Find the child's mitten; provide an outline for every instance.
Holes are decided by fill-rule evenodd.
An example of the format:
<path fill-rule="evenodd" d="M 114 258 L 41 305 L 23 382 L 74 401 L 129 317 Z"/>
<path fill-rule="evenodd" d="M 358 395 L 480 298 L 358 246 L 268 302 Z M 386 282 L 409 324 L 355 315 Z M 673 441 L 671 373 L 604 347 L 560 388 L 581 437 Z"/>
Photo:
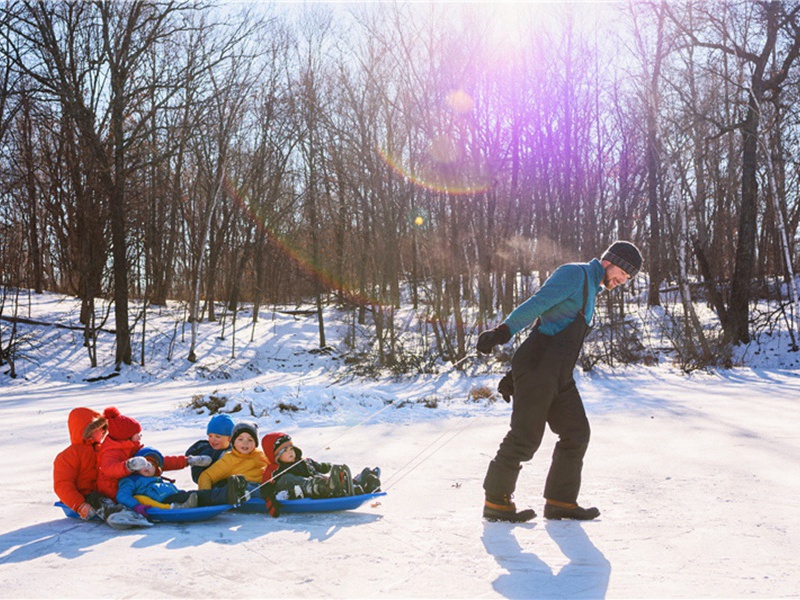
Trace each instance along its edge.
<path fill-rule="evenodd" d="M 203 455 L 201 456 L 187 456 L 187 465 L 194 467 L 206 467 L 212 464 L 212 458 L 209 456 Z"/>
<path fill-rule="evenodd" d="M 150 463 L 145 457 L 141 456 L 136 456 L 127 460 L 125 464 L 126 468 L 131 472 L 136 472 L 145 468 Z"/>

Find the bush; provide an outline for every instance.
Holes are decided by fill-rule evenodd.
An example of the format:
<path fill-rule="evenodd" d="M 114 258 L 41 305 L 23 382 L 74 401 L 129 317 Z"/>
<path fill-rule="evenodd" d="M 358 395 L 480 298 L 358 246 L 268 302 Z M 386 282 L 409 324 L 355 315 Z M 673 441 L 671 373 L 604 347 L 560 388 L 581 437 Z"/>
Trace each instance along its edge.
<path fill-rule="evenodd" d="M 493 401 L 495 400 L 495 393 L 488 387 L 484 385 L 482 385 L 471 388 L 468 394 L 468 400 L 476 403 L 480 402 L 484 400 Z"/>
<path fill-rule="evenodd" d="M 226 396 L 212 394 L 207 396 L 198 394 L 192 397 L 188 405 L 189 408 L 199 413 L 203 413 L 206 409 L 210 415 L 219 414 L 222 408 L 226 407 L 229 400 L 230 399 Z M 237 404 L 234 408 L 226 412 L 235 413 L 242 410 L 241 404 Z"/>

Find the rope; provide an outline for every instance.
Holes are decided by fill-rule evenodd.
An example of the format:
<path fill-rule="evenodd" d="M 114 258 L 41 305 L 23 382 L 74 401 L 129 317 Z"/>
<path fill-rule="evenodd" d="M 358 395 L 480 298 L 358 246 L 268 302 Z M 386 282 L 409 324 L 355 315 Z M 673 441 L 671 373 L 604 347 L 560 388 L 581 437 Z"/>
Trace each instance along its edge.
<path fill-rule="evenodd" d="M 396 485 L 411 473 L 418 468 L 434 454 L 427 451 L 446 435 L 452 432 L 455 428 L 447 428 L 439 437 L 426 446 L 416 455 L 412 459 L 396 470 L 394 474 L 386 479 L 386 485 L 381 485 L 382 491 L 387 491 Z M 466 423 L 453 433 L 452 436 L 439 446 L 436 450 L 436 453 L 443 448 L 462 432 L 475 422 L 473 417 L 464 417 Z M 414 466 L 404 473 L 403 470 L 427 452 L 427 455 Z"/>
<path fill-rule="evenodd" d="M 431 443 L 426 446 L 410 460 L 398 469 L 382 483 L 380 489 L 383 491 L 387 491 L 396 485 L 430 458 L 433 452 L 427 452 L 446 435 L 455 429 L 451 427 L 447 429 Z M 320 452 L 351 432 L 367 423 L 389 408 L 394 407 L 394 401 L 389 401 L 387 405 L 371 414 L 359 422 L 345 429 L 338 435 L 316 449 L 312 454 L 316 455 Z M 449 438 L 436 449 L 437 453 L 474 422 L 474 417 L 465 417 L 465 424 L 457 429 Z M 266 485 L 274 481 L 274 475 L 268 480 L 263 482 L 256 487 L 246 492 L 246 498 L 250 498 L 256 492 Z M 306 457 L 280 472 L 280 475 L 284 475 L 308 459 Z M 473 355 L 469 353 L 451 366 L 445 374 L 456 368 L 460 364 Z M 405 469 L 426 452 L 427 456 L 403 474 Z"/>

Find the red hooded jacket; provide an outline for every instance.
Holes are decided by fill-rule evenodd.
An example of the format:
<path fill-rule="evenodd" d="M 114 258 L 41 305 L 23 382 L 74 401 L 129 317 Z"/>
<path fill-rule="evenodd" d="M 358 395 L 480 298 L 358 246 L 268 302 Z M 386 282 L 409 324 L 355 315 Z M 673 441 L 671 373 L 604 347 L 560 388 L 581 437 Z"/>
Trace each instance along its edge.
<path fill-rule="evenodd" d="M 77 512 L 78 508 L 85 500 L 85 496 L 96 489 L 98 474 L 97 452 L 99 444 L 94 444 L 91 439 L 85 439 L 84 434 L 91 423 L 101 418 L 100 414 L 88 408 L 81 407 L 71 410 L 68 419 L 68 423 L 71 445 L 58 454 L 54 460 L 53 483 L 55 493 L 62 502 Z"/>

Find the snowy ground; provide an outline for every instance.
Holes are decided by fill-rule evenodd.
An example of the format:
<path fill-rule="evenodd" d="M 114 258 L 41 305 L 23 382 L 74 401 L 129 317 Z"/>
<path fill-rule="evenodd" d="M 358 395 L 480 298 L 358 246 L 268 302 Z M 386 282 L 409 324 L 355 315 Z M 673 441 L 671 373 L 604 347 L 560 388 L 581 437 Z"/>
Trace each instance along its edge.
<path fill-rule="evenodd" d="M 800 586 L 796 560 L 800 553 L 800 432 L 800 381 L 797 371 L 748 368 L 683 376 L 666 368 L 602 370 L 577 376 L 594 432 L 585 464 L 582 502 L 602 509 L 600 520 L 584 523 L 536 521 L 519 525 L 485 523 L 480 517 L 484 470 L 506 430 L 510 409 L 505 403 L 467 402 L 468 390 L 485 383 L 493 387 L 500 375 L 471 376 L 449 371 L 404 382 L 344 380 L 341 360 L 307 352 L 313 345 L 315 323 L 278 314 L 260 325 L 251 345 L 249 323 L 240 323 L 236 360 L 228 359 L 230 343 L 205 330 L 198 364 L 190 368 L 180 342 L 172 363 L 154 345 L 149 367 L 132 369 L 119 378 L 87 384 L 84 377 L 110 372 L 109 367 L 88 371 L 85 351 L 67 330 L 40 329 L 34 333 L 49 357 L 20 369 L 26 379 L 0 378 L 0 419 L 5 429 L 0 480 L 6 504 L 0 516 L 0 598 L 150 597 L 543 598 L 754 598 L 797 597 Z M 362 466 L 381 465 L 389 494 L 377 505 L 345 513 L 283 516 L 276 520 L 263 515 L 226 513 L 209 522 L 118 532 L 99 524 L 66 519 L 52 504 L 51 471 L 53 457 L 68 443 L 66 420 L 69 410 L 82 404 L 99 410 L 112 404 L 143 423 L 146 444 L 177 454 L 203 435 L 208 417 L 185 408 L 194 396 L 211 394 L 230 398 L 228 405 L 256 411 L 260 431 L 287 430 L 310 457 Z M 550 434 L 536 457 L 522 470 L 516 500 L 541 512 L 541 491 L 554 439 Z M 35 306 L 31 317 L 74 322 L 74 304 L 52 298 Z M 300 406 L 297 412 L 279 412 L 278 402 Z M 178 472 L 178 485 L 190 487 L 189 472 Z M 166 320 L 160 324 L 166 341 L 174 329 Z M 203 373 L 226 374 L 227 379 L 212 379 Z"/>

